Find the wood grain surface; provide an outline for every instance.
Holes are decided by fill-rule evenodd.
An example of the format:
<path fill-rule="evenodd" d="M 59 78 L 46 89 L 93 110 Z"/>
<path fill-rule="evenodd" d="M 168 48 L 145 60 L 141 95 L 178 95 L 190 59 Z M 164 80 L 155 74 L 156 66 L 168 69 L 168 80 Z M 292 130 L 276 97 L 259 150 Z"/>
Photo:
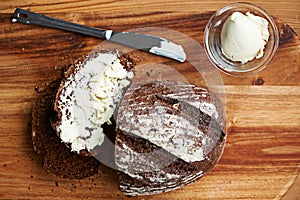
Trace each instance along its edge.
<path fill-rule="evenodd" d="M 78 58 L 88 53 L 99 44 L 99 40 L 72 33 L 30 25 L 12 24 L 11 19 L 14 8 L 19 7 L 46 14 L 50 16 L 86 25 L 122 31 L 142 27 L 155 27 L 172 29 L 190 37 L 202 45 L 204 28 L 212 12 L 231 1 L 219 1 L 139 0 L 124 0 L 120 1 L 106 0 L 101 1 L 93 0 L 86 1 L 82 0 L 34 0 L 26 1 L 8 0 L 0 3 L 0 166 L 0 199 L 300 199 L 299 167 L 300 161 L 300 76 L 299 40 L 300 26 L 299 16 L 300 4 L 298 0 L 276 1 L 252 1 L 267 10 L 276 18 L 281 35 L 280 46 L 274 59 L 268 68 L 254 76 L 239 78 L 221 74 L 226 94 L 227 131 L 228 136 L 225 151 L 220 161 L 212 172 L 194 183 L 176 191 L 158 195 L 128 198 L 118 190 L 118 176 L 116 172 L 102 165 L 98 174 L 83 180 L 70 180 L 57 177 L 44 171 L 40 158 L 33 150 L 31 138 L 31 113 L 33 103 L 37 96 L 36 88 L 41 89 L 52 80 L 60 76 L 63 68 L 70 65 Z M 192 79 L 196 76 L 188 70 L 182 69 L 186 76 Z M 166 60 L 149 55 L 150 59 Z M 141 54 L 141 61 L 149 56 Z"/>

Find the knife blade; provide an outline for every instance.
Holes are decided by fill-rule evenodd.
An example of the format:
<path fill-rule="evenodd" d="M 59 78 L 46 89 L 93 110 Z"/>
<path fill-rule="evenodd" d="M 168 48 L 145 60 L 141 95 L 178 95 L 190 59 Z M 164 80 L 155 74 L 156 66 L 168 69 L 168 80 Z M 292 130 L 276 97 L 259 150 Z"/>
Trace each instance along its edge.
<path fill-rule="evenodd" d="M 168 40 L 161 37 L 154 36 L 146 34 L 142 34 L 130 32 L 120 32 L 112 30 L 107 30 L 86 26 L 62 20 L 50 17 L 18 8 L 17 7 L 13 15 L 12 22 L 18 22 L 28 24 L 32 24 L 36 25 L 49 27 L 78 33 L 94 37 L 100 38 L 123 45 L 127 46 L 144 51 L 161 56 L 167 57 L 182 62 L 186 61 L 186 55 L 182 46 L 174 43 Z"/>

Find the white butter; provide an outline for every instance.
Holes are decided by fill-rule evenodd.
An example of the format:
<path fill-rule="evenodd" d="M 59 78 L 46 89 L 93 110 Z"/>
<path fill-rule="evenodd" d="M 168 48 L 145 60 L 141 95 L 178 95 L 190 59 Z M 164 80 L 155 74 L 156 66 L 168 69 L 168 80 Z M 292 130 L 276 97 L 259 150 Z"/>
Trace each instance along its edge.
<path fill-rule="evenodd" d="M 63 142 L 71 144 L 71 150 L 79 153 L 83 149 L 91 150 L 98 145 L 102 145 L 104 138 L 104 134 L 101 126 L 105 123 L 111 123 L 110 119 L 121 99 L 123 90 L 126 87 L 130 84 L 130 80 L 133 76 L 133 72 L 126 71 L 121 64 L 117 54 L 105 53 L 99 55 L 95 58 L 89 59 L 85 64 L 76 66 L 75 73 L 70 76 L 64 84 L 63 89 L 59 97 L 58 108 L 61 112 L 61 122 L 56 126 L 56 130 Z"/>
<path fill-rule="evenodd" d="M 262 17 L 256 16 L 248 12 L 245 15 L 239 12 L 234 12 L 226 21 L 223 26 L 221 33 L 221 45 L 223 54 L 228 58 L 234 61 L 245 63 L 254 59 L 255 58 L 262 58 L 265 45 L 267 43 L 269 36 L 268 25 L 268 21 Z"/>
<path fill-rule="evenodd" d="M 160 46 L 154 46 L 148 51 L 155 54 L 164 56 L 168 57 L 173 58 L 181 62 L 184 62 L 186 59 L 186 55 L 182 46 L 180 45 L 175 44 L 169 41 L 163 40 L 160 41 Z"/>

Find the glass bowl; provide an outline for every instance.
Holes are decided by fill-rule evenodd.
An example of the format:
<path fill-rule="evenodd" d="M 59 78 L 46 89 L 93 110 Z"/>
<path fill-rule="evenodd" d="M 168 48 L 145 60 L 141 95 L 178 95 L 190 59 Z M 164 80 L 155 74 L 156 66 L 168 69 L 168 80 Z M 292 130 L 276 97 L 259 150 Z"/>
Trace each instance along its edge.
<path fill-rule="evenodd" d="M 204 42 L 205 51 L 209 59 L 215 67 L 224 72 L 230 75 L 235 76 L 243 76 L 252 75 L 257 73 L 266 68 L 273 58 L 278 47 L 279 41 L 279 35 L 277 27 L 275 22 L 271 16 L 263 9 L 253 4 L 249 3 L 244 3 L 238 2 L 229 4 L 223 7 L 214 13 L 209 20 L 207 25 L 205 29 Z M 264 55 L 258 59 L 254 58 L 253 60 L 246 63 L 238 62 L 233 61 L 229 59 L 222 53 L 221 46 L 221 31 L 224 24 L 228 17 L 230 17 L 232 13 L 237 11 L 243 13 L 249 12 L 257 16 L 262 17 L 267 20 L 269 24 L 268 29 L 270 34 L 269 39 L 265 46 L 264 51 Z"/>

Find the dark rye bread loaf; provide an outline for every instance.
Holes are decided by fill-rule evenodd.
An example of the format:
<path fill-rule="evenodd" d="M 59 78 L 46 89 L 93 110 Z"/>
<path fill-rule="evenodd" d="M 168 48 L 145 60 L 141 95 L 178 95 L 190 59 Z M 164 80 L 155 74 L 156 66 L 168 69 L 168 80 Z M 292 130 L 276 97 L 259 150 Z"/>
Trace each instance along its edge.
<path fill-rule="evenodd" d="M 224 125 L 225 117 L 221 103 L 216 96 L 204 89 L 190 84 L 167 82 L 155 82 L 143 85 L 134 85 L 126 92 L 118 110 L 117 122 L 110 125 L 103 124 L 104 133 L 109 140 L 116 144 L 115 148 L 114 163 L 120 171 L 120 188 L 126 195 L 146 195 L 159 193 L 177 189 L 198 179 L 212 169 L 219 159 L 224 147 L 225 135 L 222 131 Z M 33 109 L 32 117 L 32 138 L 35 151 L 43 158 L 43 166 L 47 171 L 62 177 L 74 179 L 81 179 L 92 175 L 98 171 L 100 162 L 89 153 L 79 152 L 85 156 L 70 151 L 69 144 L 63 143 L 53 128 L 53 124 L 59 120 L 57 113 L 54 108 L 54 104 L 62 79 L 54 81 L 43 90 L 39 92 L 38 97 Z M 125 57 L 120 57 L 122 65 L 128 68 L 132 67 L 132 62 Z M 168 119 L 162 118 L 165 114 L 173 117 Z M 153 117 L 159 119 L 154 121 L 157 125 L 151 123 Z M 72 67 L 66 74 L 74 73 Z M 162 124 L 165 129 L 157 130 Z M 135 131 L 142 131 L 143 134 L 136 134 Z M 184 121 L 189 124 L 174 123 Z M 141 122 L 139 116 L 145 117 Z"/>
<path fill-rule="evenodd" d="M 115 157 L 116 165 L 122 172 L 120 176 L 120 190 L 126 194 L 134 196 L 139 195 L 150 195 L 177 189 L 193 182 L 204 175 L 212 169 L 218 161 L 223 151 L 225 140 L 225 135 L 222 129 L 224 125 L 225 115 L 220 102 L 218 98 L 203 88 L 188 84 L 169 82 L 153 82 L 148 84 L 131 86 L 122 99 L 118 112 L 117 121 L 117 133 L 115 151 Z"/>
<path fill-rule="evenodd" d="M 55 97 L 61 81 L 61 79 L 57 79 L 49 84 L 43 90 L 38 93 L 38 96 L 33 108 L 32 117 L 32 138 L 34 149 L 42 158 L 43 168 L 47 171 L 61 177 L 73 179 L 81 179 L 92 175 L 98 172 L 100 162 L 96 159 L 92 157 L 88 157 L 84 156 L 71 152 L 69 148 L 64 144 L 61 141 L 52 127 L 51 122 L 53 120 L 55 120 L 57 114 L 53 109 Z"/>

